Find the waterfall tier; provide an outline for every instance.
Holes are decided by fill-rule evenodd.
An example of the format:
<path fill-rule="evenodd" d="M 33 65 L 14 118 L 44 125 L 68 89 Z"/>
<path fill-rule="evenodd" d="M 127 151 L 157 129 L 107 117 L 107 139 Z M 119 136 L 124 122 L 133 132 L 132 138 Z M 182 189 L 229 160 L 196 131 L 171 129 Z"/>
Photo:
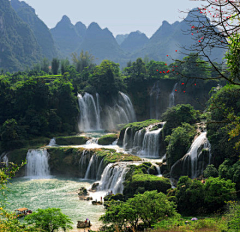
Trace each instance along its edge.
<path fill-rule="evenodd" d="M 97 93 L 95 99 L 90 93 L 85 93 L 84 96 L 78 93 L 78 100 L 80 109 L 80 113 L 79 130 L 82 131 L 95 131 L 103 129 L 110 130 L 115 130 L 117 124 L 124 124 L 136 121 L 135 113 L 131 101 L 127 95 L 119 91 L 117 99 L 114 99 L 111 105 L 104 104 L 100 105 L 100 101 L 99 99 L 100 97 Z"/>
<path fill-rule="evenodd" d="M 211 157 L 211 146 L 206 136 L 208 132 L 202 132 L 193 142 L 189 150 L 186 155 L 176 162 L 171 168 L 171 177 L 175 178 L 176 179 L 180 177 L 182 175 L 187 175 L 192 178 L 196 178 L 201 175 L 207 166 L 209 163 L 210 165 Z"/>
<path fill-rule="evenodd" d="M 84 150 L 79 161 L 80 177 L 85 179 L 100 180 L 104 167 L 104 160 L 103 158 L 91 153 L 90 150 Z"/>
<path fill-rule="evenodd" d="M 88 93 L 85 93 L 83 97 L 81 94 L 78 94 L 78 101 L 80 109 L 80 115 L 79 130 L 82 131 L 86 131 L 99 130 L 101 129 L 100 118 L 100 109 L 98 97 L 98 93 L 96 96 L 97 100 L 97 105 L 92 95 Z"/>
<path fill-rule="evenodd" d="M 55 138 L 52 138 L 49 143 L 48 146 L 56 146 L 56 142 Z"/>
<path fill-rule="evenodd" d="M 125 130 L 123 141 L 123 148 L 131 153 L 148 158 L 160 158 L 160 151 L 161 137 L 162 139 L 161 133 L 164 123 L 160 123 L 162 124 L 155 124 L 137 131 L 135 133 L 133 132 L 132 131 L 130 127 Z M 159 125 L 162 127 L 155 130 L 152 130 L 153 126 L 157 126 L 155 125 Z"/>
<path fill-rule="evenodd" d="M 49 155 L 46 149 L 40 149 L 38 150 L 30 150 L 28 151 L 26 159 L 27 159 L 26 172 L 26 176 L 32 177 L 43 178 L 44 178 L 50 175 L 50 172 L 48 163 Z"/>
<path fill-rule="evenodd" d="M 120 162 L 116 163 L 111 163 L 107 165 L 103 172 L 100 182 L 99 181 L 98 191 L 113 191 L 111 192 L 115 194 L 118 193 L 123 193 L 123 187 L 124 189 L 123 183 L 125 179 L 125 176 L 127 172 L 129 169 L 127 165 L 128 165 L 128 163 Z"/>

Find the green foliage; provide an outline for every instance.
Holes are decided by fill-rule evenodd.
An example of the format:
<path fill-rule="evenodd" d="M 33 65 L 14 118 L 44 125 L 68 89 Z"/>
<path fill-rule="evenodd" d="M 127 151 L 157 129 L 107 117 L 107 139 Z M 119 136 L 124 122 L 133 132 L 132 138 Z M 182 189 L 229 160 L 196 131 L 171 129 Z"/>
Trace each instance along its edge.
<path fill-rule="evenodd" d="M 51 66 L 53 74 L 56 75 L 58 74 L 58 72 L 60 65 L 60 60 L 56 58 L 53 58 L 52 63 L 51 62 L 52 66 Z"/>
<path fill-rule="evenodd" d="M 59 208 L 48 208 L 46 209 L 39 209 L 31 214 L 25 217 L 24 220 L 26 220 L 29 225 L 33 225 L 32 224 L 36 227 L 34 228 L 40 228 L 44 231 L 48 232 L 52 232 L 61 228 L 65 231 L 68 229 L 72 229 L 72 225 L 71 227 L 72 222 L 68 216 L 63 214 Z"/>
<path fill-rule="evenodd" d="M 236 189 L 239 190 L 240 190 L 240 160 L 238 160 L 235 164 L 233 160 L 227 159 L 219 166 L 219 176 L 222 178 L 230 179 L 231 180 L 235 183 L 236 183 Z"/>
<path fill-rule="evenodd" d="M 236 198 L 236 193 L 235 184 L 230 180 L 226 180 L 218 178 L 220 177 L 215 178 L 211 177 L 206 180 L 205 184 L 198 180 L 193 180 L 186 176 L 182 176 L 179 180 L 176 189 L 174 193 L 176 197 L 177 201 L 177 206 L 180 213 L 190 215 L 196 214 L 211 213 L 216 212 L 224 207 L 227 201 L 231 200 Z"/>
<path fill-rule="evenodd" d="M 72 59 L 73 63 L 75 66 L 77 72 L 81 72 L 86 68 L 90 69 L 94 67 L 95 65 L 93 63 L 94 57 L 90 54 L 87 52 L 84 53 L 83 50 L 82 50 L 78 58 L 77 53 L 72 53 Z"/>
<path fill-rule="evenodd" d="M 6 120 L 1 128 L 1 135 L 2 145 L 3 149 L 8 150 L 8 149 L 12 149 L 14 144 L 15 144 L 15 141 L 20 139 L 20 130 L 17 123 L 15 119 L 8 119 L 10 120 Z"/>
<path fill-rule="evenodd" d="M 211 151 L 213 155 L 213 162 L 217 168 L 226 158 L 231 158 L 235 163 L 238 159 L 239 154 L 235 148 L 235 144 L 239 142 L 238 122 L 235 118 L 239 116 L 240 108 L 240 104 L 239 100 L 240 94 L 240 87 L 238 86 L 228 85 L 219 89 L 215 89 L 216 91 L 208 102 L 209 106 L 208 110 L 211 114 L 211 117 L 207 125 L 208 133 L 208 138 L 211 144 Z M 232 132 L 232 137 L 228 134 Z M 237 131 L 231 131 L 235 129 Z"/>
<path fill-rule="evenodd" d="M 56 144 L 61 145 L 80 145 L 85 144 L 88 139 L 88 137 L 80 136 L 61 136 L 63 137 L 58 137 L 54 138 L 56 139 Z"/>
<path fill-rule="evenodd" d="M 134 196 L 134 194 L 143 193 L 146 191 L 158 190 L 156 191 L 161 192 L 166 193 L 168 189 L 172 188 L 171 187 L 171 184 L 168 178 L 160 177 L 153 175 L 147 174 L 150 169 L 151 169 L 152 165 L 151 163 L 144 163 L 138 166 L 131 166 L 131 167 L 125 178 L 123 194 L 124 194 L 126 198 L 129 198 Z"/>
<path fill-rule="evenodd" d="M 229 202 L 229 212 L 227 213 L 228 223 L 227 221 L 228 231 L 239 231 L 240 229 L 240 205 L 238 203 L 234 202 Z"/>
<path fill-rule="evenodd" d="M 180 105 L 180 104 L 173 107 L 167 109 L 167 110 L 162 116 L 162 120 L 166 121 L 166 123 L 164 127 L 164 132 L 165 136 L 168 135 L 170 135 L 173 129 L 179 127 L 177 126 L 181 126 L 181 124 L 185 122 L 186 123 L 192 124 L 196 122 L 198 120 L 199 116 L 199 112 L 195 110 L 194 109 L 190 104 L 184 104 Z"/>
<path fill-rule="evenodd" d="M 168 168 L 170 169 L 173 164 L 178 160 L 182 158 L 187 152 L 191 145 L 194 137 L 196 133 L 196 131 L 194 127 L 187 123 L 182 123 L 182 126 L 176 127 L 178 128 L 173 129 L 171 135 L 168 135 L 165 140 L 168 143 L 166 155 L 167 159 Z"/>
<path fill-rule="evenodd" d="M 108 134 L 106 135 L 105 135 L 99 138 L 98 143 L 98 144 L 103 145 L 108 145 L 113 143 L 118 137 L 118 135 L 116 134 Z"/>
<path fill-rule="evenodd" d="M 112 223 L 116 225 L 120 231 L 123 231 L 123 227 L 127 225 L 128 223 L 136 229 L 139 221 L 140 220 L 144 221 L 145 227 L 151 227 L 151 225 L 164 218 L 168 215 L 168 217 L 172 217 L 177 215 L 174 204 L 168 201 L 166 195 L 162 193 L 157 193 L 157 191 L 148 191 L 143 194 L 136 194 L 133 198 L 129 198 L 126 202 L 114 202 L 107 208 L 106 213 L 99 219 L 105 223 Z"/>
<path fill-rule="evenodd" d="M 211 164 L 207 166 L 203 173 L 204 178 L 214 177 L 218 177 L 218 170 L 215 168 L 213 164 Z"/>

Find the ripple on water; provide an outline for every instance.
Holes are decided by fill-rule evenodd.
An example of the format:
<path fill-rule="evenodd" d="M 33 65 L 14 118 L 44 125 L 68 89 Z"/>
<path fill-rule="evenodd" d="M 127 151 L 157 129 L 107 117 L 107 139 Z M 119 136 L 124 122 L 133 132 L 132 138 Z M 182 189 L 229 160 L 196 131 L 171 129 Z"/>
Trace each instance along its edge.
<path fill-rule="evenodd" d="M 96 206 L 92 205 L 90 201 L 80 201 L 77 195 L 77 191 L 80 187 L 84 187 L 89 188 L 92 182 L 75 179 L 68 179 L 52 177 L 51 179 L 36 179 L 16 178 L 12 180 L 9 186 L 10 191 L 8 194 L 8 203 L 7 208 L 12 211 L 18 208 L 26 207 L 34 211 L 40 208 L 46 208 L 51 207 L 60 208 L 64 214 L 68 215 L 72 220 L 74 229 L 71 231 L 79 231 L 76 226 L 78 220 L 84 220 L 88 217 L 95 228 L 100 226 L 101 224 L 98 220 L 100 216 L 104 213 L 104 206 Z M 94 199 L 100 199 L 100 197 L 105 195 L 105 192 L 93 195 Z"/>

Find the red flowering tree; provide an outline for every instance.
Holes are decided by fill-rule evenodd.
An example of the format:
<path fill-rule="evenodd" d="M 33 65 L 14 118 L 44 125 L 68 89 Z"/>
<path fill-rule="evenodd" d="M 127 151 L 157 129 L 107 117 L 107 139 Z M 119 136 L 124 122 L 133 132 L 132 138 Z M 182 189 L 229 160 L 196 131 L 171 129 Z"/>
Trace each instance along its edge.
<path fill-rule="evenodd" d="M 185 47 L 185 51 L 196 54 L 210 64 L 210 68 L 215 72 L 215 75 L 206 77 L 205 79 L 223 79 L 232 84 L 236 85 L 240 85 L 240 38 L 239 34 L 240 24 L 240 4 L 238 0 L 201 0 L 203 3 L 199 8 L 188 12 L 192 16 L 185 20 L 189 25 L 189 29 L 186 33 L 192 36 L 196 43 L 189 47 Z M 226 51 L 225 58 L 220 64 L 215 62 L 211 56 L 213 50 L 220 49 Z M 197 74 L 187 78 L 198 78 Z M 199 2 L 200 0 L 194 0 Z M 198 66 L 198 63 L 194 64 Z"/>

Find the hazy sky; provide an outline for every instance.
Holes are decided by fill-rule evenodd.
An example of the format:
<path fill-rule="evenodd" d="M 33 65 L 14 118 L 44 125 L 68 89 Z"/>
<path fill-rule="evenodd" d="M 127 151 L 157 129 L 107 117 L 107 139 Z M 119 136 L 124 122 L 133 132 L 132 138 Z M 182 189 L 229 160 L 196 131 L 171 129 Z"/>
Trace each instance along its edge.
<path fill-rule="evenodd" d="M 144 33 L 149 37 L 161 26 L 163 20 L 167 20 L 170 24 L 176 21 L 180 21 L 186 16 L 179 11 L 187 11 L 202 4 L 198 1 L 184 0 L 118 0 L 120 1 L 112 0 L 34 0 L 25 0 L 28 4 L 34 8 L 40 19 L 44 21 L 49 28 L 53 28 L 61 19 L 63 15 L 67 15 L 73 24 L 80 21 L 87 26 L 92 22 L 97 22 L 101 28 L 107 27 L 113 34 L 113 35 L 130 33 L 130 32 L 138 30 Z"/>

